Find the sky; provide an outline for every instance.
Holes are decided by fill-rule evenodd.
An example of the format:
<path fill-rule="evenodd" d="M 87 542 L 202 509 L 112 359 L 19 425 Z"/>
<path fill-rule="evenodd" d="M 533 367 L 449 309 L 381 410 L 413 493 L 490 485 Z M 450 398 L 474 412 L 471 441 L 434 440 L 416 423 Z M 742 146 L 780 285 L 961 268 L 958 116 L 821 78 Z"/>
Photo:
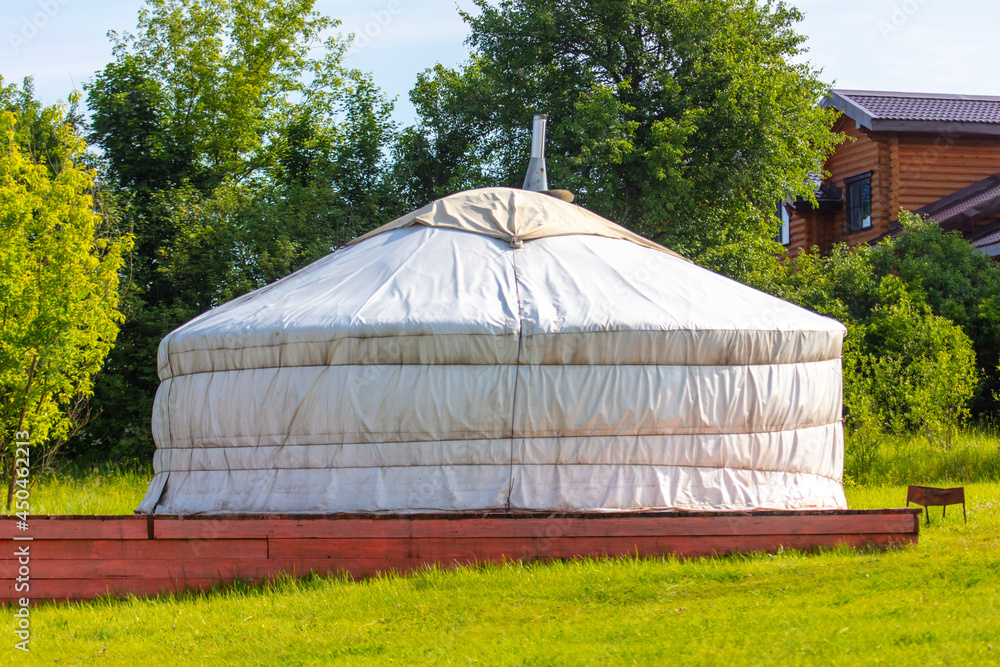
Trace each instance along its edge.
<path fill-rule="evenodd" d="M 797 30 L 808 37 L 806 59 L 821 71 L 821 79 L 839 88 L 1000 96 L 1000 41 L 995 32 L 1000 22 L 1000 3 L 995 0 L 800 0 L 794 2 L 806 15 Z M 19 82 L 27 75 L 35 76 L 36 93 L 46 104 L 65 100 L 70 91 L 79 88 L 111 59 L 111 47 L 106 32 L 133 30 L 142 0 L 2 0 L 0 7 L 0 75 L 6 83 Z M 408 124 L 413 121 L 413 109 L 406 96 L 419 72 L 439 62 L 452 67 L 465 61 L 467 29 L 456 8 L 473 9 L 472 0 L 317 0 L 316 9 L 342 21 L 342 30 L 360 36 L 347 64 L 372 73 L 375 81 L 396 103 L 395 120 Z"/>

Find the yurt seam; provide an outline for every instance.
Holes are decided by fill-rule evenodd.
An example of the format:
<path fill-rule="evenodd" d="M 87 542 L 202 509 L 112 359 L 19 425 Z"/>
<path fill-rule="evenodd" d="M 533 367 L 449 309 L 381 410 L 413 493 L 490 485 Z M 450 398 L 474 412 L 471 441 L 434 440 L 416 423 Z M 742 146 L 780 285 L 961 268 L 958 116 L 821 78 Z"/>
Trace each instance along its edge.
<path fill-rule="evenodd" d="M 510 431 L 509 476 L 508 492 L 504 504 L 504 510 L 510 513 L 510 502 L 513 490 L 514 480 L 513 474 L 515 438 L 515 423 L 517 412 L 517 392 L 520 376 L 521 357 L 523 345 L 524 322 L 523 315 L 523 305 L 520 295 L 516 259 L 516 249 L 510 255 L 515 293 L 515 297 L 518 307 L 517 334 L 518 338 L 517 355 L 513 383 L 513 392 L 511 404 Z"/>
<path fill-rule="evenodd" d="M 662 431 L 639 431 L 625 432 L 611 429 L 593 430 L 583 433 L 560 431 L 560 435 L 550 436 L 537 436 L 541 431 L 526 435 L 502 436 L 518 438 L 543 437 L 547 439 L 603 437 L 612 436 L 624 437 L 643 436 L 693 436 L 758 435 L 795 432 L 807 428 L 820 428 L 842 423 L 842 417 L 831 421 L 814 423 L 799 423 L 789 428 L 746 431 L 734 431 L 719 429 L 700 431 L 680 430 Z M 385 444 L 403 444 L 410 443 L 488 441 L 498 437 L 494 434 L 488 437 L 476 438 L 462 437 L 456 438 L 436 437 L 426 440 L 409 440 L 389 441 Z M 292 446 L 321 446 L 325 445 L 344 446 L 360 446 L 373 444 L 372 440 L 361 440 L 357 442 L 318 443 Z M 247 445 L 229 444 L 216 446 L 199 446 L 193 448 L 204 449 L 254 448 L 258 445 Z M 261 433 L 235 437 L 259 438 L 285 436 L 285 433 L 273 434 Z M 365 436 L 379 436 L 396 434 L 398 431 L 364 431 Z M 172 438 L 170 442 L 198 442 L 198 438 Z M 192 449 L 192 447 L 164 447 L 160 449 Z M 268 445 L 276 448 L 281 445 Z M 698 427 L 682 427 L 688 429 Z"/>
<path fill-rule="evenodd" d="M 571 363 L 461 363 L 439 364 L 423 362 L 415 363 L 395 362 L 385 363 L 355 363 L 249 366 L 241 368 L 213 368 L 209 370 L 192 371 L 169 376 L 163 380 L 197 375 L 218 373 L 241 372 L 252 370 L 275 370 L 295 368 L 333 368 L 379 366 L 479 366 L 484 367 L 509 366 L 517 368 L 522 365 L 537 367 L 592 367 L 613 366 L 622 368 L 639 367 L 649 368 L 666 367 L 695 367 L 700 369 L 717 368 L 732 368 L 733 364 L 700 364 L 689 362 L 645 364 L 641 363 Z M 834 357 L 796 362 L 781 362 L 754 364 L 741 364 L 740 366 L 750 369 L 777 366 L 797 366 L 826 363 L 843 358 L 838 356 Z"/>
<path fill-rule="evenodd" d="M 668 463 L 661 464 L 645 462 L 640 465 L 697 470 L 726 470 L 791 475 L 805 475 L 838 481 L 842 478 L 825 474 L 802 470 L 789 470 L 773 468 L 760 468 L 740 466 L 708 465 L 684 465 Z M 516 463 L 524 467 L 579 466 L 598 467 L 620 467 L 634 465 L 629 463 L 581 463 L 575 462 L 531 463 Z M 339 470 L 352 469 L 415 468 L 426 468 L 441 467 L 446 464 L 406 464 L 385 466 L 381 465 L 355 465 L 338 468 Z M 309 466 L 283 467 L 270 466 L 265 468 L 243 467 L 239 471 L 250 471 L 271 472 L 279 470 L 328 470 L 329 466 L 313 467 Z M 172 468 L 170 473 L 191 473 L 232 472 L 222 468 Z M 447 467 L 483 466 L 479 461 L 475 463 L 447 463 Z"/>
<path fill-rule="evenodd" d="M 714 328 L 673 328 L 655 329 L 617 328 L 586 330 L 540 331 L 529 336 L 628 333 L 745 333 L 742 329 L 718 327 Z M 355 340 L 455 336 L 494 337 L 513 334 L 494 334 L 469 332 L 442 333 L 438 332 L 358 335 L 346 335 L 333 338 L 297 339 L 293 344 L 310 343 L 326 343 L 342 340 Z M 182 351 L 170 350 L 171 354 L 182 354 L 187 352 L 219 350 L 240 350 L 249 347 L 258 348 L 277 347 L 288 344 L 288 342 L 281 343 L 240 345 L 239 347 L 230 347 L 223 345 L 216 347 L 192 347 Z M 770 333 L 798 335 L 804 333 L 838 334 L 830 330 L 810 329 L 756 329 L 754 333 Z M 274 307 L 270 303 L 267 308 Z"/>

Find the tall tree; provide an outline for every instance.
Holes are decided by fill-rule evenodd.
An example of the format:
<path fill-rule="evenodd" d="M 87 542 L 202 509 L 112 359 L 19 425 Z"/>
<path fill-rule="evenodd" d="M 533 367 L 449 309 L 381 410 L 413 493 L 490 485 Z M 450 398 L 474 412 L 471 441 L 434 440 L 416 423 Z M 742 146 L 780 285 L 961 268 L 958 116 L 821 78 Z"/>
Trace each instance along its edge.
<path fill-rule="evenodd" d="M 480 168 L 496 176 L 498 184 L 519 185 L 526 162 L 528 125 L 533 111 L 550 114 L 547 154 L 551 184 L 575 190 L 582 204 L 728 274 L 748 279 L 773 253 L 777 222 L 773 213 L 777 199 L 794 195 L 813 196 L 810 175 L 818 172 L 840 138 L 829 131 L 836 113 L 817 106 L 827 87 L 802 59 L 804 38 L 793 29 L 802 14 L 782 2 L 750 0 L 500 0 L 498 4 L 477 0 L 478 14 L 462 13 L 471 28 L 471 61 L 457 73 L 441 69 L 427 73 L 419 84 L 463 91 L 446 97 L 464 104 L 459 127 L 474 130 L 477 147 L 467 152 L 466 166 L 474 170 L 484 155 L 491 163 Z M 439 128 L 440 107 L 421 108 L 423 129 Z"/>
<path fill-rule="evenodd" d="M 485 106 L 485 101 L 473 99 L 481 88 L 471 67 L 460 73 L 438 64 L 433 68 L 419 74 L 416 85 L 408 94 L 419 118 L 418 125 L 406 128 L 399 136 L 395 147 L 393 172 L 397 191 L 409 210 L 418 208 L 437 198 L 464 190 L 507 182 L 510 177 L 507 173 L 493 174 L 488 171 L 496 156 L 482 153 L 485 146 L 477 131 L 478 110 Z"/>
<path fill-rule="evenodd" d="M 149 420 L 157 384 L 156 347 L 166 333 L 204 310 L 295 269 L 350 238 L 362 228 L 379 223 L 384 202 L 384 149 L 392 142 L 391 104 L 363 73 L 341 66 L 347 40 L 330 32 L 338 23 L 314 11 L 314 0 L 146 0 L 135 34 L 111 35 L 115 58 L 87 87 L 94 128 L 93 141 L 103 150 L 109 186 L 136 235 L 123 339 L 99 380 L 97 399 L 104 412 L 80 443 L 88 447 L 99 442 L 124 454 L 147 454 L 152 448 Z"/>
<path fill-rule="evenodd" d="M 30 92 L 4 88 L 0 79 L 0 340 L 0 424 L 4 444 L 0 452 L 9 508 L 15 485 L 15 458 L 27 461 L 37 456 L 17 454 L 18 441 L 42 446 L 63 439 L 79 425 L 77 408 L 92 392 L 93 378 L 102 365 L 117 336 L 122 318 L 119 307 L 119 273 L 131 239 L 110 234 L 94 201 L 94 172 L 79 163 L 86 144 L 67 122 L 66 110 L 59 106 L 44 108 L 31 98 Z"/>

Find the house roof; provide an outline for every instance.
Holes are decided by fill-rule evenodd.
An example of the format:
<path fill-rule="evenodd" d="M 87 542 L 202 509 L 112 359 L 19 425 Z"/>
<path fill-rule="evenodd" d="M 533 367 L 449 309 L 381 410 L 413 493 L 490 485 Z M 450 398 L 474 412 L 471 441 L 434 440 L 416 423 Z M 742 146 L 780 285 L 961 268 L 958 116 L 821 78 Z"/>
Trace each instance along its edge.
<path fill-rule="evenodd" d="M 973 231 L 977 222 L 1000 214 L 1000 172 L 955 192 L 915 211 L 915 213 L 932 217 L 945 229 L 959 229 L 969 232 Z"/>
<path fill-rule="evenodd" d="M 973 246 L 980 248 L 1000 244 L 1000 222 L 996 222 L 987 226 L 980 232 L 978 236 L 971 239 L 970 242 Z"/>
<path fill-rule="evenodd" d="M 1000 96 L 956 95 L 832 89 L 822 104 L 825 108 L 833 107 L 842 111 L 861 127 L 874 131 L 935 132 L 962 134 L 1000 134 Z"/>
<path fill-rule="evenodd" d="M 819 210 L 839 210 L 843 205 L 843 194 L 839 187 L 832 183 L 823 183 L 821 177 L 814 173 L 809 175 L 809 180 L 814 184 L 814 193 Z M 813 204 L 801 196 L 798 196 L 793 204 L 794 208 L 806 211 L 814 210 Z"/>

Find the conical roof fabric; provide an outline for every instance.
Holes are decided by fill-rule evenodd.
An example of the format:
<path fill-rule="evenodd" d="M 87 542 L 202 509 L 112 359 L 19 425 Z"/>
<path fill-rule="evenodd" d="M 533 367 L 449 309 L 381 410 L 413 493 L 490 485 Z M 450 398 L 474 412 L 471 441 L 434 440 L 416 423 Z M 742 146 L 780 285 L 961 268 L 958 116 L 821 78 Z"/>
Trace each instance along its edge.
<path fill-rule="evenodd" d="M 156 475 L 139 510 L 152 513 L 288 513 L 537 510 L 844 508 L 841 360 L 843 325 L 714 274 L 579 207 L 536 193 L 500 187 L 454 194 L 393 222 L 276 283 L 209 311 L 169 334 L 159 346 L 160 385 L 153 412 Z"/>

